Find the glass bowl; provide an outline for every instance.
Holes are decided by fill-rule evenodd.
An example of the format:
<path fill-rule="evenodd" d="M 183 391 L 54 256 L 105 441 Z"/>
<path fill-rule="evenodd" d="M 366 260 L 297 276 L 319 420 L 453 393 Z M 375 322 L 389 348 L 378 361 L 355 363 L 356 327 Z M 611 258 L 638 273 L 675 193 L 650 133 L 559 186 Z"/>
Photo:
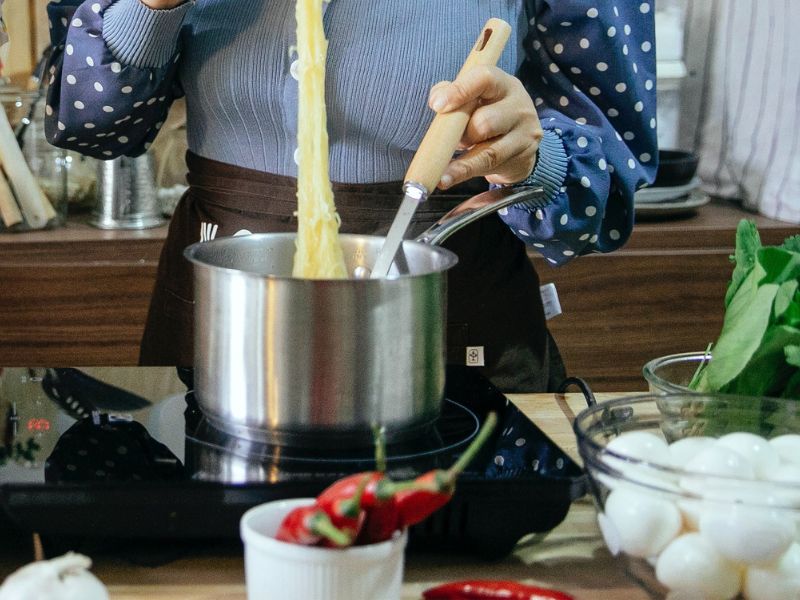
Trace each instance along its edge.
<path fill-rule="evenodd" d="M 708 394 L 650 394 L 601 402 L 579 413 L 573 425 L 596 507 L 598 523 L 608 550 L 624 564 L 629 575 L 654 598 L 709 600 L 744 598 L 748 600 L 783 600 L 800 596 L 800 403 L 789 400 Z"/>
<path fill-rule="evenodd" d="M 700 366 L 711 360 L 711 354 L 706 352 L 689 352 L 663 356 L 649 361 L 643 368 L 643 375 L 648 384 L 650 393 L 684 393 L 694 391 L 688 386 Z"/>

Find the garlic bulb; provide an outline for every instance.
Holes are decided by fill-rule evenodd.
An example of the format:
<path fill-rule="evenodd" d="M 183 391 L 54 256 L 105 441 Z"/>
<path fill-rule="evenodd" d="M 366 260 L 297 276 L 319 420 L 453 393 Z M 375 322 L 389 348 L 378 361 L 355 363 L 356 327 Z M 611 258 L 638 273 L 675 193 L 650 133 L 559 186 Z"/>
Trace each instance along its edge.
<path fill-rule="evenodd" d="M 51 600 L 56 598 L 60 600 L 108 600 L 109 596 L 106 588 L 100 580 L 88 571 L 92 561 L 87 557 L 73 552 L 51 560 L 34 562 L 21 568 L 7 577 L 0 588 L 0 600 Z"/>

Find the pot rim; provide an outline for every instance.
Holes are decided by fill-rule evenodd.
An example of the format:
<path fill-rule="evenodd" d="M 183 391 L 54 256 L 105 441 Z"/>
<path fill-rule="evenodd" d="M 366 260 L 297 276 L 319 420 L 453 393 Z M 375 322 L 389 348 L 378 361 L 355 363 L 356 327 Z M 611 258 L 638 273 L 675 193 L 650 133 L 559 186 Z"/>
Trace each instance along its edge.
<path fill-rule="evenodd" d="M 198 257 L 197 254 L 211 245 L 216 246 L 231 246 L 243 243 L 243 240 L 276 239 L 295 239 L 298 235 L 293 232 L 278 232 L 274 233 L 256 233 L 245 236 L 234 236 L 218 238 L 207 241 L 196 242 L 186 247 L 183 252 L 184 257 L 194 264 L 217 272 L 251 276 L 266 280 L 303 282 L 308 283 L 345 283 L 358 282 L 362 285 L 376 285 L 389 280 L 405 280 L 444 273 L 456 265 L 459 257 L 453 252 L 440 246 L 407 239 L 403 241 L 403 246 L 424 247 L 426 252 L 441 255 L 443 262 L 442 268 L 411 274 L 393 274 L 380 279 L 349 277 L 345 279 L 310 279 L 261 273 L 256 271 L 244 269 L 219 266 Z M 384 236 L 352 234 L 339 234 L 340 239 L 347 240 L 385 240 Z"/>

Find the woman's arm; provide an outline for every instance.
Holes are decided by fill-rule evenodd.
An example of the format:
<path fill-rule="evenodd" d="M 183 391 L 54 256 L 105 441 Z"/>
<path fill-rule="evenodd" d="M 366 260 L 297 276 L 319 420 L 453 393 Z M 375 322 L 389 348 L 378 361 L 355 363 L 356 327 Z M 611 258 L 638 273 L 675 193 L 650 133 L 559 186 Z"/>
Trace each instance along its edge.
<path fill-rule="evenodd" d="M 176 78 L 178 56 L 178 37 L 184 18 L 192 3 L 171 0 L 62 0 L 48 5 L 54 51 L 50 67 L 51 78 L 46 111 L 46 134 L 49 141 L 58 146 L 71 148 L 95 157 L 106 159 L 124 154 L 134 156 L 145 151 L 157 134 L 173 100 L 183 94 Z"/>
<path fill-rule="evenodd" d="M 550 204 L 542 209 L 530 211 L 523 208 L 510 208 L 502 217 L 521 239 L 535 246 L 552 264 L 561 264 L 580 254 L 612 251 L 623 245 L 630 235 L 634 220 L 634 191 L 654 180 L 657 164 L 654 7 L 651 0 L 590 4 L 576 0 L 530 0 L 531 27 L 524 43 L 527 57 L 519 74 L 534 100 L 544 132 L 537 165 L 530 180 L 549 189 Z"/>

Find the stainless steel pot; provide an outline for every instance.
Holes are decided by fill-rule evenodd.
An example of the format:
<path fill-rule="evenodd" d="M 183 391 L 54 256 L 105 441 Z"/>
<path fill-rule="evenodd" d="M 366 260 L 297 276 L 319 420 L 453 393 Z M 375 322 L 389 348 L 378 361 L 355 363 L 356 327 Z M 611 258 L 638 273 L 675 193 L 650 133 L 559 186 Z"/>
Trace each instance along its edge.
<path fill-rule="evenodd" d="M 437 246 L 451 234 L 479 218 L 513 204 L 541 202 L 541 188 L 497 189 L 465 201 L 415 241 L 406 240 L 387 279 L 308 280 L 291 278 L 296 234 L 258 234 L 218 239 L 189 245 L 184 254 L 194 265 L 195 295 L 195 396 L 202 411 L 215 426 L 238 437 L 292 444 L 312 443 L 316 446 L 371 443 L 373 423 L 385 425 L 389 437 L 412 435 L 438 418 L 444 392 L 447 271 L 457 263 L 456 255 Z M 348 272 L 365 271 L 373 264 L 385 238 L 375 236 L 341 235 Z"/>

